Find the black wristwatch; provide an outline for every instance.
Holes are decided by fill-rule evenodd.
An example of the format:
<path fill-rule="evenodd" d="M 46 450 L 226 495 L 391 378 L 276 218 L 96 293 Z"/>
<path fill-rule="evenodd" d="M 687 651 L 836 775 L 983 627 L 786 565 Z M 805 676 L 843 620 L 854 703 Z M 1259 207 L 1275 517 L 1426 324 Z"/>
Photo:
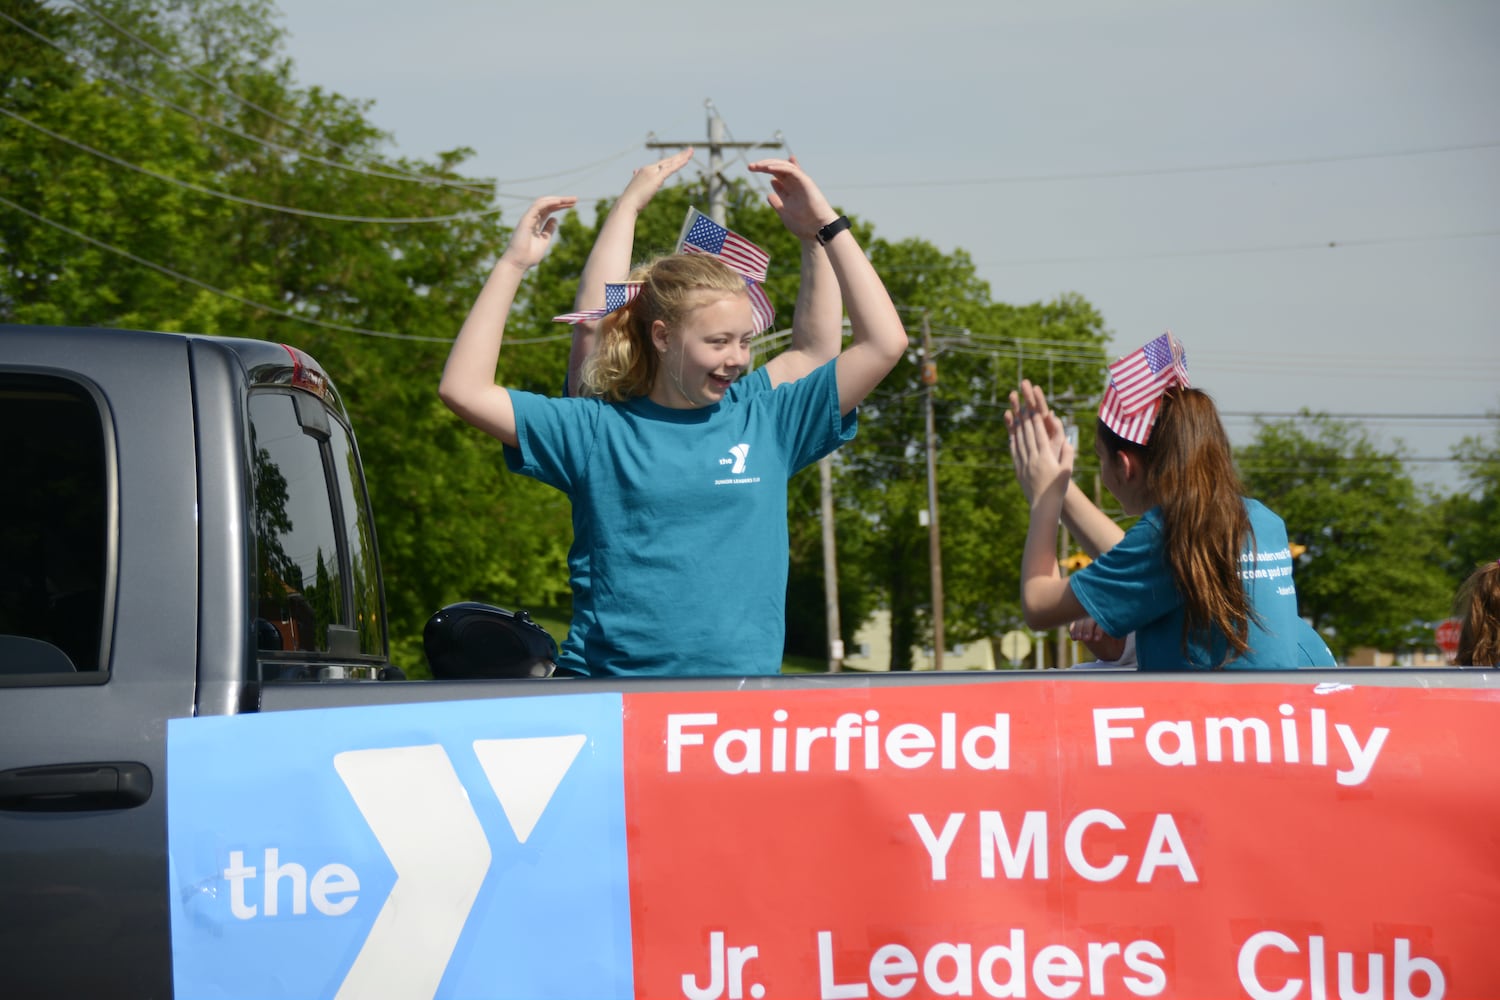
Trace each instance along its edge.
<path fill-rule="evenodd" d="M 852 223 L 847 216 L 842 215 L 819 229 L 815 235 L 819 244 L 825 246 L 838 234 L 850 228 Z"/>

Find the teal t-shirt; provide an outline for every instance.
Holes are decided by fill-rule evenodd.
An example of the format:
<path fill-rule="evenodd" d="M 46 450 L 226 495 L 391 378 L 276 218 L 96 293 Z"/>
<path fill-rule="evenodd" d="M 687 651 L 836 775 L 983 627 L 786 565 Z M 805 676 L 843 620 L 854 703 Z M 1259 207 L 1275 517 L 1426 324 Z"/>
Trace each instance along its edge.
<path fill-rule="evenodd" d="M 1303 648 L 1311 629 L 1298 617 L 1290 548 L 1282 519 L 1254 499 L 1244 500 L 1253 534 L 1240 558 L 1241 578 L 1249 593 L 1252 612 L 1246 654 L 1224 663 L 1229 646 L 1222 633 L 1190 637 L 1185 654 L 1182 645 L 1184 605 L 1166 563 L 1159 507 L 1146 512 L 1117 545 L 1069 578 L 1070 587 L 1090 616 L 1110 635 L 1119 636 L 1135 631 L 1137 659 L 1141 670 L 1210 669 L 1221 664 L 1230 669 L 1292 669 L 1323 657 Z"/>
<path fill-rule="evenodd" d="M 561 668 L 589 675 L 778 674 L 783 655 L 788 552 L 787 491 L 789 477 L 855 436 L 856 414 L 840 415 L 834 359 L 801 380 L 771 389 L 763 368 L 744 376 L 719 404 L 699 409 L 670 409 L 642 397 L 619 403 L 511 391 L 520 447 L 503 449 L 508 468 L 562 490 L 571 500 L 574 538 L 569 557 L 574 616 L 558 660 Z"/>

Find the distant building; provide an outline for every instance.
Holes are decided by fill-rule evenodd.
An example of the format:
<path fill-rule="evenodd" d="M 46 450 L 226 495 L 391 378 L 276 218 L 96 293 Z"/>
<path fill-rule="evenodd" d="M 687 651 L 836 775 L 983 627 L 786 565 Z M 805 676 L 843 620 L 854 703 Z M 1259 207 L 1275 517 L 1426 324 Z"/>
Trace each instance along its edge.
<path fill-rule="evenodd" d="M 1440 668 L 1453 666 L 1444 654 L 1434 649 L 1417 649 L 1400 653 L 1389 652 L 1361 645 L 1350 650 L 1343 665 L 1351 667 L 1420 667 Z"/>
<path fill-rule="evenodd" d="M 870 616 L 856 633 L 853 644 L 846 653 L 844 664 L 851 669 L 874 671 L 889 671 L 891 662 L 890 635 L 890 612 L 880 608 Z M 979 641 L 956 644 L 945 649 L 943 657 L 943 670 L 992 670 L 996 668 L 996 659 L 992 643 L 987 638 Z M 914 646 L 912 650 L 913 670 L 933 670 L 933 658 L 931 649 Z"/>

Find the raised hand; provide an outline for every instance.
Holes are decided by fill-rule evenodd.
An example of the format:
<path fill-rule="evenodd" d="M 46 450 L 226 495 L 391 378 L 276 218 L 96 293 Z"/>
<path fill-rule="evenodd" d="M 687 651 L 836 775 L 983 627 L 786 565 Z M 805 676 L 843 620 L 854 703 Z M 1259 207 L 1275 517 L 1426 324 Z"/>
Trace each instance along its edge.
<path fill-rule="evenodd" d="M 1050 416 L 1050 411 L 1044 391 L 1027 379 L 1023 379 L 1018 389 L 1009 394 L 1010 407 L 1005 413 L 1005 421 L 1008 430 L 1012 430 L 1021 419 L 1033 414 L 1038 414 L 1044 417 Z"/>
<path fill-rule="evenodd" d="M 560 221 L 554 215 L 577 205 L 577 196 L 544 196 L 536 200 L 526 209 L 512 234 L 510 242 L 502 256 L 501 261 L 523 271 L 535 266 L 543 258 Z"/>
<path fill-rule="evenodd" d="M 749 164 L 749 170 L 770 175 L 772 192 L 768 200 L 788 230 L 801 239 L 813 239 L 820 228 L 836 219 L 838 215 L 810 177 L 804 172 L 794 157 L 787 159 L 768 159 Z"/>
<path fill-rule="evenodd" d="M 1072 473 L 1073 449 L 1058 418 L 1045 409 L 1045 396 L 1024 380 L 1022 390 L 1011 395 L 1012 409 L 1006 413 L 1006 422 L 1010 435 L 1010 451 L 1018 480 L 1029 503 L 1035 503 L 1037 496 L 1046 491 L 1055 489 L 1065 492 Z M 1041 409 L 1020 401 L 1028 398 L 1040 403 Z"/>
<path fill-rule="evenodd" d="M 1010 448 L 1014 467 L 1018 477 L 1022 475 L 1017 449 L 1018 441 L 1018 429 L 1026 420 L 1040 417 L 1046 430 L 1046 439 L 1054 453 L 1060 456 L 1062 448 L 1067 444 L 1066 432 L 1060 421 L 1050 411 L 1043 390 L 1024 378 L 1019 388 L 1009 394 L 1010 405 L 1003 416 L 1010 436 Z"/>
<path fill-rule="evenodd" d="M 636 169 L 616 205 L 626 207 L 639 213 L 660 190 L 666 181 L 691 161 L 694 151 L 693 147 L 688 147 L 657 162 Z"/>

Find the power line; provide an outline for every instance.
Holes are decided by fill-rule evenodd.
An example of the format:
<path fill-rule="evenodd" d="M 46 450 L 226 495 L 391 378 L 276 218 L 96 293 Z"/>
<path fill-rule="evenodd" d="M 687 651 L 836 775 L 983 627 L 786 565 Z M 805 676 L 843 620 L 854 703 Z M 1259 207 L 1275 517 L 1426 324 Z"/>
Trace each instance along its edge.
<path fill-rule="evenodd" d="M 1242 366 L 1227 364 L 1201 364 L 1197 369 L 1240 374 L 1271 374 L 1278 379 L 1297 378 L 1310 378 L 1327 380 L 1329 370 L 1336 374 L 1341 382 L 1346 383 L 1358 380 L 1412 380 L 1416 379 L 1441 380 L 1449 382 L 1494 382 L 1496 363 L 1456 361 L 1446 366 L 1441 363 L 1429 363 L 1418 366 L 1402 367 L 1398 360 L 1376 361 L 1367 365 L 1325 365 L 1321 371 L 1314 365 L 1299 365 L 1295 363 L 1295 355 L 1287 354 L 1288 364 L 1283 367 L 1274 366 L 1268 367 Z M 1212 386 L 1204 386 L 1211 391 Z"/>
<path fill-rule="evenodd" d="M 50 137 L 114 164 L 197 193 L 239 204 L 279 213 L 331 221 L 373 224 L 420 224 L 475 220 L 498 214 L 502 211 L 499 207 L 438 216 L 400 217 L 373 217 L 328 213 L 273 204 L 236 195 L 180 179 L 130 162 L 63 135 L 32 121 L 6 107 L 0 107 L 0 113 Z"/>
<path fill-rule="evenodd" d="M 1257 462 L 1235 462 L 1240 469 L 1257 472 L 1307 473 L 1336 471 L 1348 475 L 1351 468 L 1357 470 L 1364 467 L 1378 470 L 1407 463 L 1434 464 L 1464 464 L 1465 460 L 1447 456 L 1392 456 L 1388 457 L 1328 456 L 1302 466 L 1291 464 L 1264 464 Z M 985 461 L 969 460 L 963 457 L 971 453 L 987 454 L 976 448 L 939 447 L 939 468 L 1012 471 L 1013 466 L 1009 459 Z M 925 464 L 925 458 L 900 446 L 889 446 L 873 452 L 868 452 L 848 461 L 864 462 L 916 467 Z M 1099 471 L 1096 465 L 1081 465 L 1075 460 L 1073 470 L 1075 475 L 1088 475 Z"/>
<path fill-rule="evenodd" d="M 451 344 L 452 338 L 427 337 L 394 333 L 335 323 L 290 312 L 218 287 L 87 235 L 32 211 L 1 195 L 1 203 L 35 220 L 87 243 L 170 277 L 247 306 L 293 321 L 336 331 L 378 338 L 418 342 Z M 571 338 L 571 332 L 557 335 L 535 338 L 509 338 L 506 342 L 513 345 L 555 342 Z"/>
<path fill-rule="evenodd" d="M 1048 257 L 1022 257 L 993 260 L 970 260 L 937 264 L 917 264 L 897 266 L 874 264 L 879 275 L 924 274 L 967 270 L 977 281 L 987 281 L 978 274 L 980 268 L 1014 267 L 1055 264 L 1125 262 L 1276 253 L 1333 250 L 1403 244 L 1491 238 L 1500 235 L 1500 228 L 1460 232 L 1417 234 L 1327 240 L 1240 247 L 1228 247 L 1142 253 L 1126 252 L 1122 253 Z M 773 276 L 785 276 L 795 273 L 792 268 L 773 268 L 768 272 Z"/>
<path fill-rule="evenodd" d="M 1500 228 L 1463 232 L 1373 237 L 1229 248 L 1211 248 L 1183 251 L 1113 255 L 1094 255 L 1048 258 L 1017 258 L 1000 261 L 975 262 L 975 266 L 998 267 L 1036 264 L 1108 262 L 1126 260 L 1156 260 L 1269 253 L 1333 250 L 1357 247 L 1367 247 L 1398 244 L 1491 238 L 1500 235 Z"/>
<path fill-rule="evenodd" d="M 1480 413 L 1408 413 L 1376 412 L 1331 412 L 1315 410 L 1281 411 L 1235 411 L 1219 409 L 1219 417 L 1227 419 L 1328 419 L 1376 422 L 1423 421 L 1448 422 L 1487 422 L 1500 419 L 1500 412 Z M 1009 404 L 1003 401 L 974 400 L 964 401 L 963 405 L 987 409 L 1007 409 Z M 1093 400 L 1084 400 L 1092 406 Z"/>
<path fill-rule="evenodd" d="M 76 64 L 110 82 L 131 90 L 179 114 L 212 128 L 283 154 L 359 175 L 418 184 L 429 187 L 442 186 L 469 193 L 526 201 L 534 200 L 534 196 L 501 192 L 491 187 L 555 179 L 594 170 L 623 158 L 641 145 L 635 142 L 608 156 L 581 165 L 543 174 L 517 178 L 491 179 L 487 182 L 467 181 L 363 166 L 331 160 L 300 148 L 289 146 L 251 134 L 227 124 L 203 116 L 108 69 L 51 39 L 0 10 L 0 17 L 42 42 L 56 49 Z"/>
<path fill-rule="evenodd" d="M 1399 158 L 1475 151 L 1500 148 L 1500 140 L 1365 153 L 1341 154 L 1218 164 L 1136 169 L 1024 175 L 1004 175 L 984 178 L 944 179 L 925 181 L 887 181 L 846 184 L 842 186 L 850 189 L 970 186 L 980 185 L 1054 182 L 1142 177 L 1289 167 L 1365 160 Z"/>
<path fill-rule="evenodd" d="M 1235 463 L 1243 474 L 1284 477 L 1317 475 L 1355 477 L 1365 470 L 1352 459 L 1345 461 L 1336 460 L 1303 466 L 1285 465 L 1267 465 Z M 918 480 L 926 458 L 920 455 L 865 455 L 856 460 L 858 464 L 877 469 L 908 470 L 914 483 Z M 968 460 L 941 452 L 935 463 L 939 472 L 1011 472 L 1012 466 L 1009 461 Z M 1457 459 L 1433 456 L 1401 458 L 1395 465 L 1402 466 L 1407 464 L 1427 466 L 1460 464 Z M 973 495 L 983 487 L 971 487 L 965 483 L 943 483 L 943 493 L 946 497 Z M 1098 468 L 1074 465 L 1074 476 L 1091 476 L 1098 472 Z M 1390 466 L 1369 466 L 1369 472 L 1390 472 Z"/>
<path fill-rule="evenodd" d="M 222 94 L 292 130 L 342 152 L 353 154 L 348 148 L 332 141 L 319 132 L 311 131 L 240 95 L 224 85 L 180 64 L 176 59 L 147 40 L 140 37 L 82 0 L 68 0 L 74 6 L 106 24 L 125 38 L 155 54 L 169 65 Z M 424 175 L 409 172 L 408 177 L 420 180 Z"/>
<path fill-rule="evenodd" d="M 1286 376 L 1326 377 L 1327 370 L 1335 371 L 1343 378 L 1368 377 L 1410 377 L 1420 375 L 1468 381 L 1492 381 L 1500 367 L 1500 355 L 1494 361 L 1470 358 L 1452 361 L 1435 360 L 1431 357 L 1387 354 L 1366 354 L 1359 357 L 1322 353 L 1281 352 L 1273 359 L 1234 352 L 1193 351 L 1193 369 L 1199 371 L 1231 371 L 1237 373 L 1265 373 Z M 1104 366 L 1103 356 L 1082 344 L 1050 341 L 1031 341 L 992 334 L 973 334 L 967 338 L 941 340 L 945 352 L 1039 363 L 1043 361 Z"/>
<path fill-rule="evenodd" d="M 510 184 L 529 183 L 544 180 L 550 180 L 594 170 L 617 161 L 640 147 L 641 143 L 633 142 L 619 151 L 601 159 L 578 166 L 551 173 L 527 177 L 496 180 L 496 184 Z M 534 196 L 505 195 L 509 197 L 524 197 L 528 200 L 534 200 Z"/>
<path fill-rule="evenodd" d="M 169 277 L 247 306 L 297 322 L 333 330 L 378 338 L 430 343 L 452 343 L 452 338 L 427 337 L 394 333 L 334 323 L 290 312 L 272 305 L 248 298 L 193 277 L 91 236 L 32 211 L 4 196 L 0 196 L 0 203 L 41 223 L 91 245 L 117 255 Z M 757 354 L 769 350 L 791 337 L 790 329 L 767 333 L 751 343 Z M 507 337 L 505 343 L 514 346 L 561 342 L 571 338 L 571 331 L 560 334 L 529 338 Z"/>
<path fill-rule="evenodd" d="M 1233 411 L 1219 410 L 1220 416 L 1226 418 L 1281 419 L 1327 418 L 1343 420 L 1357 420 L 1374 422 L 1419 421 L 1471 422 L 1500 419 L 1500 414 L 1493 413 L 1483 414 L 1390 413 L 1335 413 L 1319 411 L 1275 412 Z"/>
<path fill-rule="evenodd" d="M 451 343 L 451 338 L 420 337 L 337 324 L 285 311 L 274 306 L 241 296 L 87 235 L 32 211 L 1 195 L 0 202 L 33 219 L 76 238 L 173 278 L 241 303 L 291 320 L 335 330 L 380 338 L 438 343 Z M 1433 414 L 1363 414 L 1314 412 L 1313 416 L 1325 416 L 1337 419 L 1365 419 L 1377 422 L 1410 419 L 1450 420 L 1464 422 L 1487 422 L 1493 415 Z M 769 351 L 790 338 L 790 330 L 768 332 L 752 344 L 757 354 Z M 1221 416 L 1229 418 L 1295 418 L 1305 416 L 1302 412 L 1285 413 L 1221 411 Z M 506 344 L 523 345 L 556 342 L 569 339 L 570 333 L 534 338 L 507 338 Z M 917 399 L 920 393 L 882 395 L 870 402 L 877 405 L 890 406 Z M 964 404 L 979 408 L 1004 408 L 1009 404 L 972 399 Z M 1421 461 L 1452 461 L 1440 458 Z M 1038 344 L 1059 342 L 1034 341 Z M 1046 355 L 1032 355 L 1036 359 Z"/>
<path fill-rule="evenodd" d="M 428 186 L 444 186 L 475 194 L 490 194 L 489 187 L 468 182 L 372 168 L 330 160 L 297 148 L 283 145 L 248 133 L 229 125 L 205 117 L 123 77 L 38 32 L 10 15 L 0 11 L 0 17 L 44 43 L 56 49 L 66 57 L 86 70 L 137 93 L 197 122 L 286 155 L 293 156 L 333 168 L 365 176 L 396 180 Z"/>
<path fill-rule="evenodd" d="M 1332 250 L 1399 244 L 1492 238 L 1500 235 L 1500 228 L 1451 233 L 1439 233 L 1328 240 L 1242 247 L 1214 248 L 1146 253 L 1127 253 L 1048 257 L 1011 258 L 999 260 L 970 260 L 963 263 L 950 263 L 926 265 L 888 266 L 875 265 L 878 273 L 883 274 L 931 273 L 958 270 L 976 271 L 981 268 L 1010 267 L 1067 263 L 1101 263 L 1127 261 L 1142 261 L 1254 254 Z"/>

